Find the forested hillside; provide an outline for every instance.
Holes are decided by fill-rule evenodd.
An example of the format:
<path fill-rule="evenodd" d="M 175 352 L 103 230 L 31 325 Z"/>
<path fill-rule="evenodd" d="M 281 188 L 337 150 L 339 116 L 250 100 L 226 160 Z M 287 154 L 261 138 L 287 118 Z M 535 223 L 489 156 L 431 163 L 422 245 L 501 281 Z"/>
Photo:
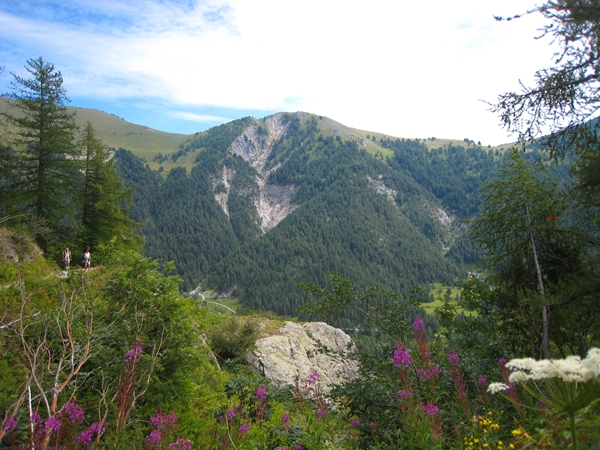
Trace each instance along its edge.
<path fill-rule="evenodd" d="M 366 152 L 364 139 L 343 129 L 337 132 L 320 125 L 331 120 L 304 113 L 275 115 L 261 120 L 247 118 L 226 124 L 197 135 L 185 145 L 180 156 L 195 155 L 195 164 L 189 172 L 183 167 L 172 169 L 165 180 L 127 150 L 121 149 L 116 153 L 116 163 L 127 184 L 136 187 L 131 213 L 134 219 L 144 224 L 145 252 L 151 257 L 175 261 L 178 272 L 184 279 L 183 290 L 190 291 L 198 286 L 235 296 L 254 309 L 294 315 L 302 299 L 301 282 L 323 283 L 328 272 L 336 269 L 363 287 L 376 282 L 398 293 L 437 281 L 448 284 L 465 275 L 467 266 L 481 258 L 470 237 L 466 220 L 474 217 L 480 205 L 481 184 L 492 179 L 504 159 L 504 153 L 465 142 L 465 146 L 449 145 L 429 150 L 424 142 L 382 137 L 376 143 L 379 152 Z M 282 212 L 282 220 L 273 226 L 272 216 Z M 540 153 L 534 151 L 527 154 L 530 160 L 539 159 Z"/>

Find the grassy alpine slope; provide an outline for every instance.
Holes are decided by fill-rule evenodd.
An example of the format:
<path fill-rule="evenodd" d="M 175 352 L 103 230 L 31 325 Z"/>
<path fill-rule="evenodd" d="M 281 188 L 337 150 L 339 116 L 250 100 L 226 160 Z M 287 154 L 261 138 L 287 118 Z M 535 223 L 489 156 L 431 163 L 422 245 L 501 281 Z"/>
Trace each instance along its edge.
<path fill-rule="evenodd" d="M 191 135 L 168 133 L 160 131 L 141 125 L 132 124 L 114 115 L 97 110 L 88 108 L 68 107 L 69 112 L 76 112 L 75 121 L 80 128 L 84 127 L 88 120 L 92 123 L 97 135 L 107 147 L 124 148 L 130 150 L 140 157 L 150 160 L 159 152 L 170 153 L 178 151 L 180 147 Z M 18 115 L 18 111 L 12 110 L 10 101 L 0 96 L 0 113 L 7 112 Z"/>

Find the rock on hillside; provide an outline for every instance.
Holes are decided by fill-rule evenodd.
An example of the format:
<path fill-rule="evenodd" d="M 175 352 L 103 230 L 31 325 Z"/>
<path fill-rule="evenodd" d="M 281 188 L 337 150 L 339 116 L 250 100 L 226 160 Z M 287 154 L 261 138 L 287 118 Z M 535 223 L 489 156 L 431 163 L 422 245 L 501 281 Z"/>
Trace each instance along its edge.
<path fill-rule="evenodd" d="M 31 262 L 37 258 L 42 256 L 42 252 L 38 246 L 27 236 L 21 233 L 15 232 L 2 228 L 0 231 L 0 264 L 11 263 L 18 261 L 25 263 Z"/>
<path fill-rule="evenodd" d="M 358 376 L 359 363 L 354 357 L 357 350 L 351 338 L 341 330 L 321 322 L 313 322 L 300 325 L 292 322 L 288 322 L 274 335 L 259 339 L 256 343 L 256 348 L 247 354 L 247 359 L 250 364 L 274 384 L 281 387 L 295 385 L 297 381 L 306 381 L 313 372 L 318 373 L 322 388 L 326 393 L 334 385 Z"/>

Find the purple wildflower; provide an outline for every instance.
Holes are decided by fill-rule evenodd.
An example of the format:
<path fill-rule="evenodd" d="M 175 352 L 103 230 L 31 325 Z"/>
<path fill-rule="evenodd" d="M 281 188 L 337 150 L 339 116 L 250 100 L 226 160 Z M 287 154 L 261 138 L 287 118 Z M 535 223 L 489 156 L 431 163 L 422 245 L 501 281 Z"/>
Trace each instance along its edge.
<path fill-rule="evenodd" d="M 142 350 L 142 346 L 140 342 L 141 341 L 136 341 L 134 345 L 127 353 L 124 357 L 125 361 L 129 363 L 132 362 L 132 363 L 136 363 L 140 361 Z"/>
<path fill-rule="evenodd" d="M 439 414 L 439 409 L 437 405 L 433 402 L 429 402 L 425 405 L 418 406 L 420 410 L 425 411 L 426 415 L 431 416 Z"/>
<path fill-rule="evenodd" d="M 160 431 L 156 430 L 152 430 L 148 436 L 146 437 L 146 441 L 151 444 L 155 444 L 160 442 L 162 438 Z"/>
<path fill-rule="evenodd" d="M 80 406 L 70 401 L 66 403 L 61 412 L 67 415 L 71 423 L 82 423 L 84 419 L 85 413 L 84 409 Z"/>
<path fill-rule="evenodd" d="M 352 419 L 350 423 L 352 427 L 356 428 L 360 427 L 361 423 L 359 419 Z"/>
<path fill-rule="evenodd" d="M 53 434 L 57 433 L 59 429 L 62 424 L 61 420 L 55 417 L 49 417 L 45 422 L 45 429 L 47 433 Z"/>
<path fill-rule="evenodd" d="M 449 355 L 448 358 L 448 362 L 451 364 L 458 364 L 460 360 L 459 355 L 453 350 L 452 350 Z"/>
<path fill-rule="evenodd" d="M 243 433 L 249 430 L 251 426 L 250 423 L 246 423 L 242 425 L 241 425 L 238 432 Z"/>
<path fill-rule="evenodd" d="M 294 448 L 294 450 L 304 450 L 304 447 L 300 444 L 298 442 Z"/>
<path fill-rule="evenodd" d="M 417 375 L 424 381 L 428 381 L 439 376 L 441 372 L 440 368 L 438 366 L 434 366 L 430 368 L 425 368 L 417 369 Z"/>
<path fill-rule="evenodd" d="M 36 411 L 33 411 L 30 418 L 30 423 L 31 423 L 35 425 L 40 424 L 42 421 L 40 414 Z"/>
<path fill-rule="evenodd" d="M 92 432 L 88 429 L 87 429 L 80 433 L 80 435 L 75 438 L 75 442 L 80 443 L 81 443 L 86 446 L 90 444 L 93 436 Z"/>
<path fill-rule="evenodd" d="M 178 440 L 173 443 L 169 445 L 169 449 L 172 450 L 178 449 L 185 450 L 190 450 L 192 447 L 191 441 L 189 439 L 187 440 L 182 439 L 184 438 L 179 438 Z"/>
<path fill-rule="evenodd" d="M 288 450 L 287 447 L 277 447 L 277 449 L 275 450 Z"/>
<path fill-rule="evenodd" d="M 317 418 L 322 418 L 326 415 L 327 411 L 321 408 L 317 411 L 316 417 L 317 415 Z"/>
<path fill-rule="evenodd" d="M 400 348 L 402 349 L 396 349 L 394 352 L 393 361 L 395 366 L 398 367 L 401 365 L 405 367 L 410 367 L 412 363 L 409 352 L 404 348 Z"/>
<path fill-rule="evenodd" d="M 161 429 L 170 424 L 175 424 L 177 420 L 175 413 L 170 413 L 165 417 L 159 409 L 155 416 L 151 417 L 151 422 L 157 429 Z"/>
<path fill-rule="evenodd" d="M 507 360 L 503 358 L 502 358 L 498 360 L 498 363 L 500 367 L 504 367 L 504 364 L 505 366 Z"/>
<path fill-rule="evenodd" d="M 4 427 L 5 425 L 5 433 L 9 433 L 18 429 L 18 425 L 17 421 L 14 417 L 10 416 L 9 416 L 5 422 Z"/>
<path fill-rule="evenodd" d="M 397 397 L 401 399 L 405 400 L 412 396 L 412 391 L 410 390 L 399 390 L 397 393 Z"/>
<path fill-rule="evenodd" d="M 479 386 L 483 386 L 483 385 L 487 384 L 487 380 L 485 376 L 483 376 L 479 378 L 477 383 Z"/>
<path fill-rule="evenodd" d="M 312 371 L 309 376 L 308 382 L 309 384 L 313 384 L 319 381 L 319 376 L 317 372 L 316 371 Z"/>
<path fill-rule="evenodd" d="M 375 430 L 378 426 L 375 422 L 371 422 L 369 425 L 369 427 L 373 430 Z"/>
<path fill-rule="evenodd" d="M 94 435 L 98 435 L 99 436 L 103 434 L 106 430 L 106 429 L 103 423 L 95 422 L 87 429 L 82 432 L 79 436 L 75 438 L 75 441 L 82 443 L 87 446 L 89 445 Z"/>
<path fill-rule="evenodd" d="M 227 412 L 227 418 L 230 422 L 235 417 L 235 413 L 233 409 L 229 409 Z"/>
<path fill-rule="evenodd" d="M 261 385 L 260 385 L 256 392 L 255 398 L 256 400 L 265 399 L 267 398 L 267 394 L 265 388 Z"/>
<path fill-rule="evenodd" d="M 288 422 L 290 418 L 289 414 L 285 413 L 283 414 L 282 414 L 281 418 L 281 422 L 284 423 Z"/>
<path fill-rule="evenodd" d="M 418 317 L 414 320 L 413 327 L 413 331 L 415 331 L 424 329 L 424 325 L 423 320 L 419 317 Z"/>

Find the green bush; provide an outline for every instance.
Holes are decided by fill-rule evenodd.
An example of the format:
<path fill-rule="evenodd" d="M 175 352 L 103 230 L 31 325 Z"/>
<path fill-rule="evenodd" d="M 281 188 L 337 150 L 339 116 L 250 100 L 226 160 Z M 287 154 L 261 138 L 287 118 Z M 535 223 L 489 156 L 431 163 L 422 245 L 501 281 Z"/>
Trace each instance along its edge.
<path fill-rule="evenodd" d="M 7 281 L 11 281 L 15 279 L 17 275 L 17 271 L 11 263 L 7 263 L 0 265 L 0 281 L 7 282 Z"/>
<path fill-rule="evenodd" d="M 232 316 L 226 319 L 211 329 L 207 335 L 209 339 L 212 350 L 222 359 L 227 359 L 242 358 L 252 345 L 254 345 L 258 336 L 258 328 L 255 321 L 240 318 Z"/>

